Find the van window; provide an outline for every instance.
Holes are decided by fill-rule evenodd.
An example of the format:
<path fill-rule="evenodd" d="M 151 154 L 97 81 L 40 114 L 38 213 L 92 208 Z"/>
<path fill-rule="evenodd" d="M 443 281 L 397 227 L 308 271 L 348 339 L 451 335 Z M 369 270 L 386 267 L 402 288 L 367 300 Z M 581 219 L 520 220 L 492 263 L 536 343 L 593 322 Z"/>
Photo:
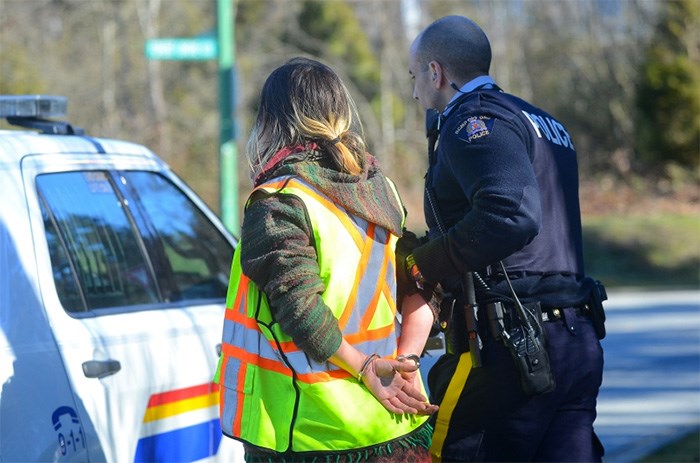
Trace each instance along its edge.
<path fill-rule="evenodd" d="M 126 212 L 123 200 L 119 197 L 106 173 L 99 171 L 89 171 L 42 175 L 37 177 L 37 185 L 46 210 L 44 215 L 47 238 L 52 259 L 53 272 L 60 298 L 67 311 L 78 311 L 109 307 L 153 303 L 158 301 L 155 287 L 141 241 Z"/>
<path fill-rule="evenodd" d="M 142 208 L 155 234 L 157 246 L 163 252 L 174 289 L 171 300 L 191 300 L 211 298 L 225 298 L 233 253 L 233 249 L 229 243 L 199 208 L 172 183 L 160 175 L 148 172 L 132 171 L 121 173 L 122 182 L 136 199 L 137 204 Z"/>
<path fill-rule="evenodd" d="M 44 174 L 36 178 L 55 283 L 59 299 L 68 312 L 82 312 L 108 308 L 127 308 L 183 300 L 224 299 L 233 250 L 229 242 L 202 212 L 179 188 L 159 174 L 151 172 L 126 172 L 87 171 Z"/>

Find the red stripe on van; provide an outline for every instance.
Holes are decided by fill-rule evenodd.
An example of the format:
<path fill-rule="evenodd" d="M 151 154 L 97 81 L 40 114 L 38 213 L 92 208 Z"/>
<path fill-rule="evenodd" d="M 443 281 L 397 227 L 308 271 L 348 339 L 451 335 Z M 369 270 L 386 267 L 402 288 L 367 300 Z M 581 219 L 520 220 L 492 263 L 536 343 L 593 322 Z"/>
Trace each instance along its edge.
<path fill-rule="evenodd" d="M 208 394 L 219 390 L 219 385 L 214 383 L 208 383 L 199 385 L 152 395 L 147 406 L 150 407 L 166 404 L 182 400 L 196 397 Z"/>

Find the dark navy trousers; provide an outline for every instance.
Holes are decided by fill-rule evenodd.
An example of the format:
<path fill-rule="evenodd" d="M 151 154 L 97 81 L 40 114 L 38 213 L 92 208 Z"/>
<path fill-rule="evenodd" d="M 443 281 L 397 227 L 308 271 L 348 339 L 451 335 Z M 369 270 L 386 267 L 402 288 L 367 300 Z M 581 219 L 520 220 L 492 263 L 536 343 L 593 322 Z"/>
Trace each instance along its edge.
<path fill-rule="evenodd" d="M 549 355 L 556 383 L 555 391 L 545 394 L 527 397 L 521 389 L 517 370 L 508 350 L 498 340 L 483 332 L 482 367 L 472 369 L 450 419 L 442 451 L 443 462 L 470 462 L 474 461 L 505 462 L 535 461 L 542 462 L 601 462 L 603 448 L 593 429 L 593 423 L 596 417 L 596 400 L 602 380 L 603 352 L 590 320 L 572 309 L 564 309 L 562 319 L 543 322 L 547 334 Z M 429 372 L 428 379 L 432 402 L 440 403 L 456 365 L 458 355 L 445 354 Z"/>

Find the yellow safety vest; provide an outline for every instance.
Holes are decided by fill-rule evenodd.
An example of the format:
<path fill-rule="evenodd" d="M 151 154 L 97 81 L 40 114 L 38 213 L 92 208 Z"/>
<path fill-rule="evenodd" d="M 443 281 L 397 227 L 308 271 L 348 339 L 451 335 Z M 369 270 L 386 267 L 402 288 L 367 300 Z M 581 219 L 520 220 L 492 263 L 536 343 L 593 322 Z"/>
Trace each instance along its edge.
<path fill-rule="evenodd" d="M 357 379 L 329 362 L 319 363 L 312 360 L 281 330 L 270 310 L 267 298 L 241 271 L 240 252 L 245 243 L 239 242 L 235 253 L 226 306 L 220 365 L 220 416 L 223 433 L 256 446 L 282 452 L 344 451 L 368 447 L 387 442 L 412 432 L 427 420 L 425 416 L 396 415 L 387 411 Z M 384 357 L 395 357 L 397 343 L 395 293 L 395 246 L 397 237 L 381 227 L 349 214 L 310 185 L 295 177 L 283 177 L 258 187 L 270 192 L 294 195 L 304 202 L 312 225 L 321 277 L 326 288 L 322 297 L 337 319 L 344 338 L 365 354 L 377 353 Z"/>

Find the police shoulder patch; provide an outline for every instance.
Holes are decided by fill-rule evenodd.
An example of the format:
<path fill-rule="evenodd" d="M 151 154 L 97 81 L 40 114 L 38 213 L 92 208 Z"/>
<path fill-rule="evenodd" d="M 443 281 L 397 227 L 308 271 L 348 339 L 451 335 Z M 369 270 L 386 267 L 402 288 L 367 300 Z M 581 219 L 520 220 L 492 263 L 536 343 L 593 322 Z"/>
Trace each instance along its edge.
<path fill-rule="evenodd" d="M 492 130 L 494 120 L 492 118 L 485 116 L 470 116 L 456 126 L 454 133 L 458 138 L 469 143 L 477 139 L 490 135 Z"/>

